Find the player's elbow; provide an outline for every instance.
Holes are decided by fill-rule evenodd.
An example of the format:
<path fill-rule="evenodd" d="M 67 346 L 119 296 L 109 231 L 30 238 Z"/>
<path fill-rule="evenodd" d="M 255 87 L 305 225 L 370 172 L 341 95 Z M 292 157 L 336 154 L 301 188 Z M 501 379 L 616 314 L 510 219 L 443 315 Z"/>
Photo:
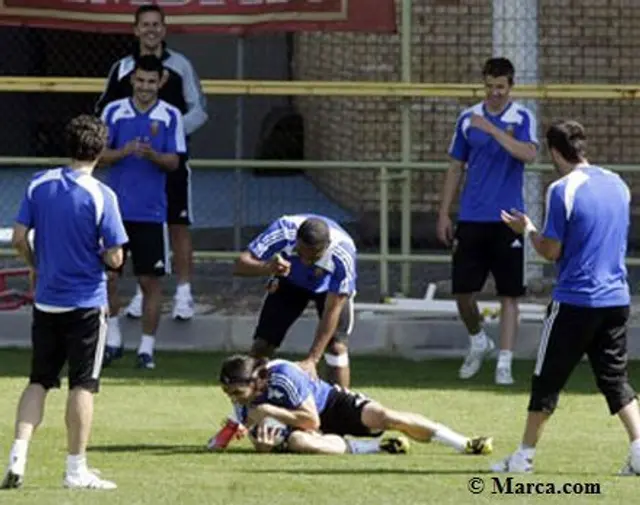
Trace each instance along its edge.
<path fill-rule="evenodd" d="M 318 416 L 310 413 L 305 413 L 304 417 L 301 418 L 299 423 L 297 424 L 300 429 L 311 431 L 318 431 L 320 428 L 320 420 Z"/>
<path fill-rule="evenodd" d="M 534 163 L 537 158 L 537 150 L 536 146 L 532 144 L 528 144 L 523 151 L 521 156 L 521 160 L 525 163 Z"/>

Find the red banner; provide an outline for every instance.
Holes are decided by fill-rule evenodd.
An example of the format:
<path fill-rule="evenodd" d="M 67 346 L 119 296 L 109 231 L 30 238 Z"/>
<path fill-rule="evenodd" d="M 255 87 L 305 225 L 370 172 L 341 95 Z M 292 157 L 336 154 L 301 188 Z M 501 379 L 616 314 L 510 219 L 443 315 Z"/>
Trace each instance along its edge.
<path fill-rule="evenodd" d="M 159 0 L 152 2 L 141 0 L 0 0 L 0 25 L 27 26 L 98 32 L 131 33 L 133 14 L 139 6 L 152 3 L 159 5 L 166 12 L 169 31 L 176 33 L 230 33 L 239 34 L 264 31 L 335 31 L 396 32 L 395 0 Z"/>

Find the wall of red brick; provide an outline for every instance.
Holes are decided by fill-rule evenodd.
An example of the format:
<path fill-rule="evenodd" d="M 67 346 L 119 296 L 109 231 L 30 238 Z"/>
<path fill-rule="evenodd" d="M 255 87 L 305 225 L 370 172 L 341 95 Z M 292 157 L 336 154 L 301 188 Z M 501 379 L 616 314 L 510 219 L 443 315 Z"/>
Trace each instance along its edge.
<path fill-rule="evenodd" d="M 589 83 L 640 83 L 640 41 L 636 27 L 640 25 L 640 11 L 623 0 L 539 0 L 539 77 L 542 82 Z M 414 81 L 463 83 L 478 82 L 484 59 L 492 56 L 492 2 L 485 0 L 433 1 L 413 0 L 412 64 Z M 308 159 L 331 160 L 399 160 L 401 154 L 400 133 L 401 125 L 399 100 L 379 98 L 302 98 L 297 101 L 306 119 L 306 154 Z M 296 77 L 301 80 L 339 80 L 396 81 L 400 79 L 400 35 L 311 33 L 297 35 L 295 67 Z M 591 158 L 601 163 L 632 163 L 640 160 L 640 141 L 637 133 L 640 126 L 640 111 L 636 102 L 589 100 L 540 100 L 539 117 L 542 128 L 555 118 L 571 116 L 584 123 L 589 132 Z M 410 144 L 414 161 L 447 160 L 446 153 L 456 116 L 470 101 L 437 98 L 414 100 L 412 104 L 413 139 Z M 378 175 L 369 171 L 329 170 L 311 174 L 318 185 L 342 204 L 357 212 L 372 212 L 378 208 Z M 432 213 L 437 207 L 442 175 L 416 172 L 413 176 L 413 210 Z M 391 209 L 399 207 L 401 188 L 397 185 L 391 188 Z"/>

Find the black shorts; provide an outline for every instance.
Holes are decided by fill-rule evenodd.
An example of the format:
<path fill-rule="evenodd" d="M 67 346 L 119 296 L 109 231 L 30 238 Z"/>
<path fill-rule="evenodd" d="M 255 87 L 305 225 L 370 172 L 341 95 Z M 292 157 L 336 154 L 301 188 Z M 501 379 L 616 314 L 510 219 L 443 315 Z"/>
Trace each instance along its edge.
<path fill-rule="evenodd" d="M 584 355 L 588 357 L 598 385 L 607 398 L 610 413 L 615 414 L 635 397 L 635 393 L 628 384 L 627 369 L 627 323 L 629 316 L 629 306 L 598 308 L 579 307 L 554 301 L 549 305 L 543 327 L 532 383 L 532 396 L 528 410 L 541 411 L 553 411 L 559 393 L 565 385 L 574 369 Z"/>
<path fill-rule="evenodd" d="M 498 296 L 519 297 L 525 294 L 525 258 L 524 253 L 525 243 L 522 235 L 518 235 L 503 223 L 459 222 L 455 234 L 453 251 L 452 280 L 452 293 L 457 294 L 468 294 L 481 291 L 490 272 L 493 276 Z"/>
<path fill-rule="evenodd" d="M 166 225 L 162 223 L 140 222 L 125 221 L 124 223 L 129 241 L 123 248 L 125 255 L 125 262 L 130 254 L 133 265 L 133 272 L 135 276 L 148 276 L 159 277 L 171 272 L 169 253 L 169 245 L 167 229 Z M 122 273 L 124 266 L 124 261 L 122 267 L 114 271 Z"/>
<path fill-rule="evenodd" d="M 193 223 L 191 190 L 191 170 L 188 161 L 188 155 L 181 155 L 179 169 L 167 173 L 166 182 L 167 208 L 167 221 L 169 225 L 190 225 Z"/>
<path fill-rule="evenodd" d="M 356 437 L 376 437 L 382 434 L 381 432 L 375 432 L 363 424 L 362 419 L 362 410 L 371 400 L 363 394 L 342 389 L 340 386 L 335 385 L 329 394 L 326 405 L 320 415 L 320 431 L 324 434 L 333 434 L 341 436 L 349 435 Z"/>
<path fill-rule="evenodd" d="M 68 376 L 69 388 L 81 387 L 92 392 L 98 392 L 106 334 L 106 311 L 102 308 L 80 309 L 58 313 L 43 312 L 34 306 L 32 328 L 32 357 L 30 383 L 42 385 L 46 390 L 60 387 L 60 374 L 65 364 L 68 363 Z"/>
<path fill-rule="evenodd" d="M 302 314 L 312 300 L 315 304 L 318 317 L 322 317 L 327 296 L 327 293 L 316 294 L 293 284 L 282 278 L 273 278 L 268 281 L 267 289 L 268 293 L 265 298 L 261 309 L 257 326 L 254 333 L 254 340 L 263 340 L 275 348 L 279 348 L 289 329 Z M 353 327 L 354 317 L 353 301 L 351 297 L 345 304 L 340 317 L 337 331 L 330 343 L 335 342 L 346 343 Z"/>

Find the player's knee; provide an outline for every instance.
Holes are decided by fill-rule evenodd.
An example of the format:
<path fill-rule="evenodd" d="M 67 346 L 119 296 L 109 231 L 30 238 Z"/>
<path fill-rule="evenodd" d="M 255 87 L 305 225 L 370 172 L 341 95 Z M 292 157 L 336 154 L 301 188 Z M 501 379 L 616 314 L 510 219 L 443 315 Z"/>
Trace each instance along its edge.
<path fill-rule="evenodd" d="M 528 412 L 543 412 L 552 415 L 557 406 L 559 398 L 559 389 L 554 387 L 550 384 L 543 380 L 538 376 L 533 377 L 530 398 L 528 408 Z"/>
<path fill-rule="evenodd" d="M 332 341 L 327 347 L 324 357 L 326 364 L 331 367 L 338 368 L 349 367 L 349 362 L 348 348 L 346 343 L 338 341 Z"/>
<path fill-rule="evenodd" d="M 309 448 L 309 438 L 307 434 L 303 431 L 293 431 L 289 436 L 287 440 L 287 449 L 291 452 L 308 452 Z"/>
<path fill-rule="evenodd" d="M 42 388 L 45 392 L 47 392 L 52 389 L 59 389 L 61 386 L 60 380 L 58 378 L 42 376 L 31 376 L 29 382 L 31 386 L 38 387 Z"/>
<path fill-rule="evenodd" d="M 69 391 L 78 390 L 83 390 L 93 394 L 99 393 L 99 380 L 95 379 L 89 379 L 80 378 L 76 379 L 69 379 Z"/>
<path fill-rule="evenodd" d="M 305 453 L 314 452 L 312 440 L 313 435 L 309 433 L 298 430 L 294 430 L 289 436 L 286 443 L 287 451 L 295 453 Z"/>
<path fill-rule="evenodd" d="M 626 379 L 622 378 L 616 380 L 597 379 L 597 384 L 598 388 L 605 397 L 609 410 L 612 415 L 616 414 L 636 398 L 636 393 Z"/>
<path fill-rule="evenodd" d="M 372 431 L 384 431 L 393 429 L 397 423 L 394 414 L 394 412 L 375 401 L 370 401 L 363 407 L 361 415 L 362 424 L 363 424 Z"/>

